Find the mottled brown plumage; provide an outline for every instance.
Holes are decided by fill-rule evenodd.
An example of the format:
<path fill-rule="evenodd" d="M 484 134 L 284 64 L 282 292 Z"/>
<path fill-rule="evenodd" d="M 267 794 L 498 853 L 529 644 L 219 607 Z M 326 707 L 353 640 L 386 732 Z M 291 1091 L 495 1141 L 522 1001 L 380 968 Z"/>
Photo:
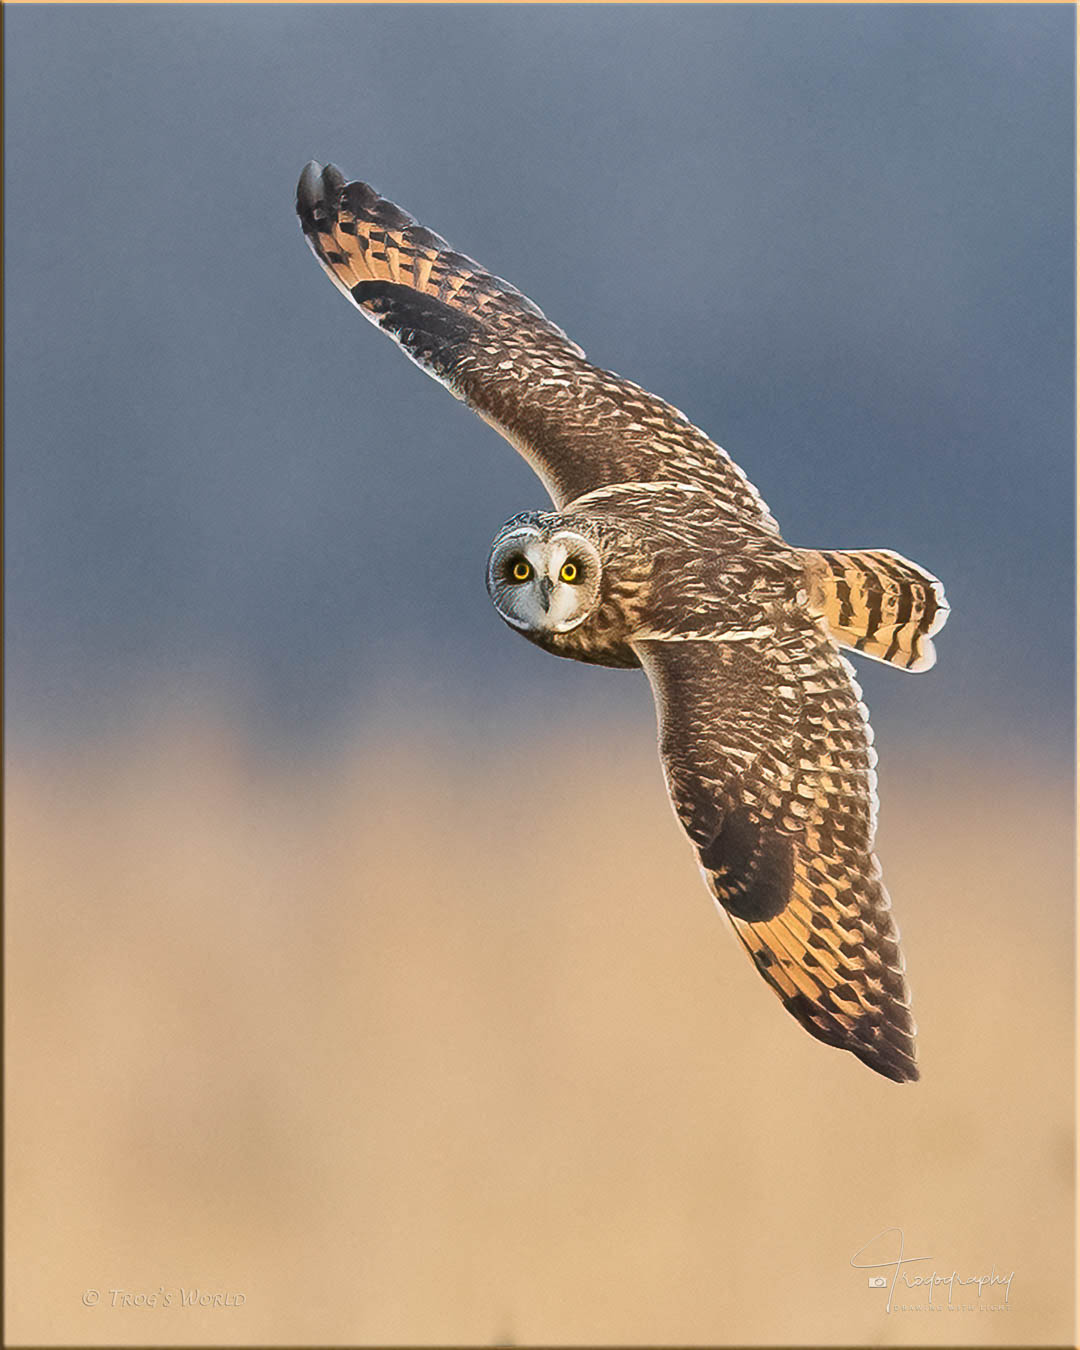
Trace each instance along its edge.
<path fill-rule="evenodd" d="M 616 375 L 588 364 L 581 350 L 510 284 L 493 276 L 362 183 L 346 184 L 340 170 L 309 164 L 298 188 L 298 210 L 308 243 L 337 286 L 413 358 L 511 441 L 542 479 L 557 506 L 605 484 L 676 479 L 706 486 L 721 507 L 776 527 L 755 489 L 720 449 L 675 408 Z"/>
<path fill-rule="evenodd" d="M 876 807 L 874 757 L 866 712 L 840 644 L 915 671 L 933 664 L 932 637 L 948 613 L 940 583 L 908 561 L 887 552 L 816 552 L 787 546 L 760 496 L 729 457 L 675 408 L 595 365 L 534 304 L 361 183 L 347 184 L 338 169 L 310 164 L 300 180 L 297 205 L 308 243 L 337 286 L 416 361 L 504 435 L 536 469 L 558 510 L 524 513 L 502 528 L 489 558 L 488 589 L 505 622 L 553 654 L 598 664 L 644 667 L 656 695 L 663 766 L 675 812 L 695 847 L 704 877 L 760 973 L 809 1032 L 898 1082 L 917 1078 L 912 1020 L 896 930 L 873 849 Z"/>

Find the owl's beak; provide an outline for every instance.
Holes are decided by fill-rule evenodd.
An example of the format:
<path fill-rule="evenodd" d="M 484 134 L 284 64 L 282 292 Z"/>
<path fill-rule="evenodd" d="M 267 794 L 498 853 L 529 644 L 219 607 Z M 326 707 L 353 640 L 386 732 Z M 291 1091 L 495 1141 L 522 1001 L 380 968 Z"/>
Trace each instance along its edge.
<path fill-rule="evenodd" d="M 544 611 L 548 613 L 550 606 L 550 600 L 554 584 L 550 577 L 544 576 L 539 579 L 539 588 L 541 605 Z"/>

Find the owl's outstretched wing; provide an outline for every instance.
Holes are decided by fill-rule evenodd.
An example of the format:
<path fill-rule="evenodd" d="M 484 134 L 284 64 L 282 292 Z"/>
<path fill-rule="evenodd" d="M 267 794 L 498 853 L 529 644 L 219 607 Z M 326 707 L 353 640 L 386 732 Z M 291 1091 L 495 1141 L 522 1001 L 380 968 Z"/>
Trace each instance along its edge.
<path fill-rule="evenodd" d="M 652 684 L 658 711 L 661 756 L 674 809 L 695 846 L 707 882 L 762 976 L 806 1029 L 821 1041 L 850 1051 L 874 1070 L 896 1081 L 916 1080 L 915 1033 L 896 930 L 873 847 L 876 807 L 874 757 L 865 712 L 849 666 L 823 630 L 808 616 L 787 612 L 769 634 L 728 641 L 651 641 L 634 644 Z"/>
<path fill-rule="evenodd" d="M 541 478 L 558 507 L 596 488 L 627 482 L 677 481 L 705 486 L 724 507 L 773 532 L 777 528 L 757 492 L 729 457 L 676 409 L 622 378 L 589 364 L 581 350 L 528 299 L 507 282 L 493 276 L 362 182 L 346 183 L 339 169 L 312 162 L 304 169 L 297 191 L 297 210 L 309 245 L 335 284 L 372 321 L 394 338 L 412 359 L 476 411 L 518 449 Z"/>

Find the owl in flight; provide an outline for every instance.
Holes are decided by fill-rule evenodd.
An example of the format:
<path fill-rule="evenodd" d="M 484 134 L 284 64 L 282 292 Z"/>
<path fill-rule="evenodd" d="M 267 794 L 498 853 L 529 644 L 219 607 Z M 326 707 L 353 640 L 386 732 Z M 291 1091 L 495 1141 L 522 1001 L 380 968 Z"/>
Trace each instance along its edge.
<path fill-rule="evenodd" d="M 940 581 L 897 554 L 885 550 L 813 551 L 788 546 L 759 494 L 727 454 L 674 408 L 628 381 L 597 367 L 528 299 L 361 182 L 347 183 L 338 168 L 311 162 L 298 182 L 297 209 L 308 244 L 335 285 L 418 364 L 502 434 L 537 472 L 555 508 L 518 515 L 499 530 L 487 564 L 487 589 L 502 620 L 552 654 L 609 666 L 644 668 L 656 698 L 661 758 L 674 811 L 694 846 L 706 882 L 762 977 L 809 1033 L 898 1082 L 917 1079 L 913 1022 L 895 925 L 873 848 L 877 800 L 871 730 L 843 646 L 912 672 L 934 664 L 932 639 L 949 613 Z"/>

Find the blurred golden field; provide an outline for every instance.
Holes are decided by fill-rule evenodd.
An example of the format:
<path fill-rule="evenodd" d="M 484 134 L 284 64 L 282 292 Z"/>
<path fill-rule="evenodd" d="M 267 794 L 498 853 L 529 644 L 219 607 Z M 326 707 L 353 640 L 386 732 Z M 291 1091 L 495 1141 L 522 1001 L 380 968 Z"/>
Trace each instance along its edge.
<path fill-rule="evenodd" d="M 7 797 L 7 1341 L 28 1343 L 717 1344 L 1049 1344 L 1074 1340 L 1072 792 L 1040 762 L 899 749 L 882 762 L 880 852 L 901 925 L 919 1024 L 923 1082 L 899 1087 L 807 1037 L 757 976 L 709 901 L 665 798 L 650 727 L 507 744 L 501 731 L 477 751 L 438 726 L 303 757 L 253 748 L 220 720 L 170 726 L 76 751 L 10 754 Z M 892 1311 L 850 1257 L 889 1225 L 943 1274 L 1015 1273 L 1006 1310 L 1000 1288 L 984 1290 L 978 1311 Z M 231 1296 L 231 1306 L 181 1306 L 178 1290 Z"/>

